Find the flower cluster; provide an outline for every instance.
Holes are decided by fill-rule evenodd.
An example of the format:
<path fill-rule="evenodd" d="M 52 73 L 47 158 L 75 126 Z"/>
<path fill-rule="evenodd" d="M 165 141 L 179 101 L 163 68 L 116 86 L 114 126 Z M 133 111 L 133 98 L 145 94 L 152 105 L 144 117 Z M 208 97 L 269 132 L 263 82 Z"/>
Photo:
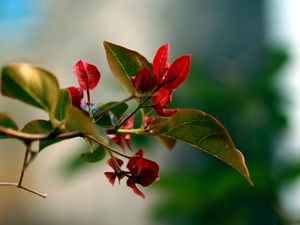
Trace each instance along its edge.
<path fill-rule="evenodd" d="M 107 162 L 110 167 L 115 171 L 113 172 L 105 172 L 105 175 L 113 186 L 117 177 L 119 181 L 125 177 L 127 177 L 127 184 L 134 192 L 136 194 L 145 199 L 145 195 L 136 187 L 136 184 L 139 184 L 145 187 L 151 185 L 155 181 L 159 180 L 159 168 L 158 164 L 153 161 L 144 158 L 144 151 L 140 149 L 129 160 L 126 167 L 127 167 L 128 171 L 124 171 L 120 168 L 123 164 L 122 160 L 118 158 L 110 159 Z M 114 161 L 112 161 L 115 160 L 115 164 Z"/>
<path fill-rule="evenodd" d="M 168 63 L 169 53 L 169 45 L 170 44 L 166 43 L 159 48 L 153 60 L 153 68 L 151 72 L 147 68 L 143 68 L 138 74 L 131 78 L 133 86 L 137 91 L 141 93 L 148 92 L 152 91 L 153 95 L 152 100 L 156 114 L 160 116 L 171 116 L 179 110 L 177 109 L 167 109 L 167 107 L 172 101 L 172 95 L 175 89 L 179 87 L 186 79 L 188 75 L 190 69 L 191 61 L 191 55 L 184 55 L 176 59 L 172 64 Z"/>
<path fill-rule="evenodd" d="M 146 102 L 153 101 L 151 106 L 158 116 L 171 116 L 180 109 L 168 109 L 167 107 L 172 101 L 172 95 L 175 89 L 181 85 L 186 79 L 190 69 L 191 59 L 190 55 L 184 55 L 175 60 L 172 64 L 168 63 L 169 51 L 169 44 L 164 44 L 158 50 L 153 60 L 153 65 L 151 71 L 147 68 L 142 68 L 135 76 L 131 77 L 131 82 L 137 93 L 143 97 L 143 95 L 147 96 L 145 101 L 139 104 L 138 109 L 145 107 Z M 126 177 L 128 186 L 133 189 L 134 193 L 144 198 L 144 194 L 136 187 L 136 183 L 144 186 L 148 186 L 159 179 L 159 168 L 158 164 L 148 159 L 144 158 L 144 151 L 140 149 L 131 157 L 117 151 L 110 152 L 111 157 L 107 162 L 109 166 L 113 169 L 113 172 L 105 172 L 105 175 L 113 186 L 117 177 L 119 181 Z M 73 106 L 77 107 L 89 114 L 91 122 L 95 122 L 94 116 L 101 112 L 101 108 L 90 102 L 90 95 L 89 91 L 95 88 L 99 83 L 101 75 L 97 67 L 80 59 L 73 67 L 73 74 L 78 78 L 79 87 L 70 87 L 68 88 L 72 101 Z M 124 151 L 126 147 L 131 150 L 131 133 L 118 133 L 119 129 L 125 130 L 129 131 L 134 128 L 134 113 L 122 115 L 124 116 L 118 120 L 114 119 L 112 126 L 104 126 L 105 130 L 109 131 L 106 136 Z M 142 122 L 144 128 L 150 126 L 154 120 L 154 116 L 145 115 Z M 121 170 L 124 161 L 114 156 L 114 152 L 128 159 L 127 167 L 128 171 Z M 85 91 L 87 95 L 87 102 L 83 99 Z"/>

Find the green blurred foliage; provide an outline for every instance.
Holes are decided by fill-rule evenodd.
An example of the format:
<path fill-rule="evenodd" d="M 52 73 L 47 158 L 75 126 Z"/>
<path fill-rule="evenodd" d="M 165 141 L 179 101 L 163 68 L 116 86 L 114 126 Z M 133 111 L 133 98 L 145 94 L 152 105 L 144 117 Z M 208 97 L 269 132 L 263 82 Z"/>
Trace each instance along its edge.
<path fill-rule="evenodd" d="M 291 181 L 299 174 L 300 165 L 295 164 L 291 165 L 286 162 L 276 159 L 275 148 L 277 140 L 287 126 L 287 119 L 279 107 L 284 101 L 277 90 L 276 83 L 281 68 L 287 61 L 288 57 L 285 51 L 277 49 L 266 49 L 263 58 L 262 67 L 259 73 L 248 76 L 238 73 L 233 64 L 229 73 L 227 70 L 220 79 L 201 73 L 194 58 L 191 74 L 183 87 L 174 96 L 174 106 L 199 108 L 219 118 L 232 136 L 235 143 L 245 156 L 254 183 L 254 187 L 249 186 L 242 177 L 229 167 L 215 159 L 200 153 L 187 157 L 178 156 L 177 162 L 172 165 L 171 172 L 161 174 L 162 179 L 157 185 L 163 193 L 160 201 L 153 210 L 154 218 L 166 224 L 181 225 L 187 224 L 192 225 L 208 224 L 213 225 L 277 225 L 290 224 L 289 218 L 284 213 L 280 204 L 279 194 L 285 183 Z M 182 149 L 180 154 L 193 154 L 192 152 Z"/>

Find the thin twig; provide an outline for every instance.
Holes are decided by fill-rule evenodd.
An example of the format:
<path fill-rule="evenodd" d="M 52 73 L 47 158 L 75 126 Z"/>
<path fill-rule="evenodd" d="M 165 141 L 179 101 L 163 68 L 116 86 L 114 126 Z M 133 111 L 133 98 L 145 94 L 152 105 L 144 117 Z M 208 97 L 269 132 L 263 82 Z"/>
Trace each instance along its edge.
<path fill-rule="evenodd" d="M 28 155 L 30 151 L 31 146 L 31 142 L 27 143 L 26 144 L 26 148 L 25 155 L 23 160 L 23 164 L 21 173 L 18 184 L 18 187 L 22 187 L 22 183 L 26 167 Z"/>
<path fill-rule="evenodd" d="M 19 188 L 25 190 L 29 192 L 37 195 L 41 197 L 46 198 L 47 196 L 47 194 L 45 193 L 41 193 L 33 189 L 23 186 L 19 186 L 19 184 L 17 183 L 4 182 L 0 182 L 0 186 L 8 186 L 12 187 L 11 186 Z"/>
<path fill-rule="evenodd" d="M 108 150 L 117 154 L 121 156 L 129 159 L 130 158 L 132 157 L 130 156 L 129 156 L 116 150 L 108 145 L 104 143 L 98 139 L 90 135 L 85 134 L 87 135 L 83 135 L 87 138 L 93 141 L 102 146 Z"/>

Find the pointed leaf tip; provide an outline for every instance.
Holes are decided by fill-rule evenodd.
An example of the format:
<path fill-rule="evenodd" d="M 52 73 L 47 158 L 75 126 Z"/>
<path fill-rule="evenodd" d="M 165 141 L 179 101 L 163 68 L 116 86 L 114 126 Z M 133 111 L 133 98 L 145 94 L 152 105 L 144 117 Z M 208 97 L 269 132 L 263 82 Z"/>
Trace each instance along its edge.
<path fill-rule="evenodd" d="M 216 119 L 214 117 L 199 110 L 189 109 L 181 109 L 171 117 L 157 118 L 154 122 L 153 132 L 157 135 L 161 135 L 180 140 L 220 159 L 234 168 L 238 171 L 246 178 L 249 183 L 253 185 L 243 154 L 238 150 L 236 148 L 228 132 L 222 124 Z"/>

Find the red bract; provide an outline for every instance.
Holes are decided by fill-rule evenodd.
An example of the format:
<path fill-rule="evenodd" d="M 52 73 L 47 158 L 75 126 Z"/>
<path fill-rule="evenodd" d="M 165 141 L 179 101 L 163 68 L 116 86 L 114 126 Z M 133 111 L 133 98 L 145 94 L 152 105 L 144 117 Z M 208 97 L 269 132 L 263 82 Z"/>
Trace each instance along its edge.
<path fill-rule="evenodd" d="M 159 107 L 164 107 L 171 103 L 172 102 L 172 98 L 173 90 L 161 89 L 160 89 L 154 93 L 152 97 L 152 102 L 155 104 L 161 106 Z"/>
<path fill-rule="evenodd" d="M 151 184 L 155 181 L 159 179 L 159 168 L 158 164 L 153 161 L 143 158 L 143 154 L 144 154 L 143 150 L 139 149 L 135 155 L 129 159 L 127 166 L 131 174 L 127 181 L 127 185 L 132 188 L 135 193 L 143 198 L 145 198 L 144 194 L 137 188 L 135 184 L 139 184 L 145 187 L 145 186 L 149 186 Z"/>
<path fill-rule="evenodd" d="M 185 81 L 186 78 L 190 69 L 191 61 L 191 56 L 189 55 L 184 55 L 175 60 L 173 64 L 168 64 L 167 59 L 168 61 L 169 49 L 169 44 L 166 43 L 159 48 L 154 58 L 153 63 L 153 72 L 158 82 L 159 87 L 163 87 L 165 89 L 171 90 L 176 88 Z"/>
<path fill-rule="evenodd" d="M 175 89 L 183 83 L 186 79 L 188 75 L 190 69 L 191 61 L 191 56 L 189 55 L 184 55 L 179 58 L 175 60 L 175 61 L 170 67 L 167 71 L 160 85 L 164 87 L 165 89 L 169 89 L 170 90 Z"/>
<path fill-rule="evenodd" d="M 163 78 L 163 77 L 169 66 L 167 62 L 168 61 L 169 51 L 169 45 L 170 44 L 166 43 L 159 48 L 153 60 L 153 72 L 155 76 L 157 81 L 161 81 Z"/>
<path fill-rule="evenodd" d="M 155 77 L 152 77 L 152 76 L 147 68 L 144 68 L 133 77 L 131 77 L 131 80 L 133 85 L 136 90 L 142 93 L 150 91 L 155 87 L 157 83 Z"/>
<path fill-rule="evenodd" d="M 118 173 L 116 170 L 115 164 L 114 164 L 112 159 L 109 159 L 107 162 L 107 164 L 115 171 L 113 172 L 106 172 L 104 173 L 105 175 L 108 179 L 111 184 L 114 185 L 116 177 L 118 177 L 119 183 L 120 181 L 124 176 L 124 174 L 122 173 Z M 117 163 L 120 168 L 123 164 L 123 161 L 122 160 L 115 157 Z"/>
<path fill-rule="evenodd" d="M 84 96 L 83 92 L 81 88 L 73 87 L 68 87 L 68 90 L 71 96 L 71 98 L 73 106 L 79 107 L 80 109 L 81 103 L 81 102 Z"/>
<path fill-rule="evenodd" d="M 177 112 L 179 110 L 177 109 L 168 109 L 166 108 L 168 104 L 169 104 L 172 102 L 172 98 L 173 90 L 163 89 L 158 89 L 160 90 L 156 91 L 152 97 L 152 101 L 155 105 L 154 109 L 157 115 L 166 117 L 171 116 Z"/>
<path fill-rule="evenodd" d="M 129 134 L 108 134 L 107 136 L 116 144 L 122 148 L 124 151 L 125 147 L 125 143 L 130 150 L 131 148 L 131 135 Z M 129 129 L 133 128 L 134 124 L 134 116 L 133 116 L 121 127 L 124 129 Z"/>
<path fill-rule="evenodd" d="M 84 90 L 91 90 L 95 88 L 99 82 L 101 74 L 97 68 L 97 67 L 82 60 L 80 60 L 74 65 L 73 69 L 73 73 L 77 76 L 80 87 Z"/>

